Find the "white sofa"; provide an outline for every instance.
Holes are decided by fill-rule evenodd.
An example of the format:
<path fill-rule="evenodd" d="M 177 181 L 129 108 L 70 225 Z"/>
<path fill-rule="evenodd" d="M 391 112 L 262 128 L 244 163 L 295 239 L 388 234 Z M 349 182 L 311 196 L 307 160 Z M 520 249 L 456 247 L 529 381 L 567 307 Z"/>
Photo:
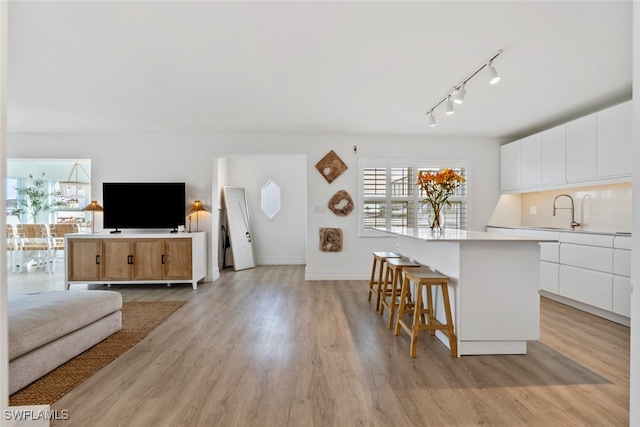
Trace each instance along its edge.
<path fill-rule="evenodd" d="M 120 293 L 112 291 L 80 290 L 76 291 L 49 291 L 31 294 L 9 294 L 8 306 L 9 358 L 9 392 L 14 393 L 64 363 L 120 330 L 122 326 L 122 318 L 121 314 L 122 298 Z"/>

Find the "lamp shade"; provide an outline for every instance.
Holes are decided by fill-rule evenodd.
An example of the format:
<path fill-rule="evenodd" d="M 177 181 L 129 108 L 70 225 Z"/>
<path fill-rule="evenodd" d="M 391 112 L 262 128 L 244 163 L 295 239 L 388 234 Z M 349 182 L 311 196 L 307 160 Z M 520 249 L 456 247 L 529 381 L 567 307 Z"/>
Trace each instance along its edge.
<path fill-rule="evenodd" d="M 81 210 L 86 211 L 91 211 L 96 212 L 96 211 L 100 212 L 103 211 L 103 207 L 95 200 L 92 200 L 91 203 L 90 203 Z"/>
<path fill-rule="evenodd" d="M 206 209 L 204 205 L 202 204 L 200 200 L 195 200 L 192 205 L 191 204 L 190 210 L 195 212 L 200 211 L 206 211 Z"/>

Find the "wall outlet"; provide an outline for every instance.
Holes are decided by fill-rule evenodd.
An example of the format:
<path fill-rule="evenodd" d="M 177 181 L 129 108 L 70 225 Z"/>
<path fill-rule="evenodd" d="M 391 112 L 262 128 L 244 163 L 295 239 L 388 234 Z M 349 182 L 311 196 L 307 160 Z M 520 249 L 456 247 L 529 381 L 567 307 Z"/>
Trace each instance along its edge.
<path fill-rule="evenodd" d="M 321 206 L 315 206 L 315 213 L 324 213 L 325 211 L 325 206 L 319 205 Z"/>
<path fill-rule="evenodd" d="M 536 215 L 537 213 L 537 207 L 535 206 L 531 206 L 529 210 L 529 213 L 532 215 Z"/>

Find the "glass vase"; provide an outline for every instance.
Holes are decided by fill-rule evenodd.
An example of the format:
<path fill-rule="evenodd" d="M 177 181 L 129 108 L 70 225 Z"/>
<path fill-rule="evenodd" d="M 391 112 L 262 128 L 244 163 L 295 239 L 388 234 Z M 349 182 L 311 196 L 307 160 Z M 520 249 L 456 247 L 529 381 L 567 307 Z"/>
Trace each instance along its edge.
<path fill-rule="evenodd" d="M 444 226 L 444 213 L 439 205 L 434 205 L 436 206 L 432 206 L 432 211 L 428 218 L 429 223 L 429 227 L 432 231 L 437 232 L 441 232 Z"/>

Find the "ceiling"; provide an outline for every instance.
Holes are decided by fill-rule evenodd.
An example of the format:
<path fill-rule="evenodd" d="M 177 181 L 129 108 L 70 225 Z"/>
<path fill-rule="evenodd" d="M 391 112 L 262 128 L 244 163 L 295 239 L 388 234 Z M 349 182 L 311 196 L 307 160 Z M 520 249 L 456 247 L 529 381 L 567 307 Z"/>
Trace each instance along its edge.
<path fill-rule="evenodd" d="M 494 137 L 510 140 L 631 98 L 632 64 L 632 0 L 622 1 L 441 1 L 383 2 L 107 1 L 10 1 L 9 8 L 7 118 L 9 132 L 174 132 L 434 135 L 445 137 Z M 439 126 L 429 128 L 425 112 L 500 49 L 504 50 L 494 63 L 503 81 L 490 87 L 481 72 L 468 83 L 465 102 L 446 118 L 442 106 L 435 111 Z"/>

